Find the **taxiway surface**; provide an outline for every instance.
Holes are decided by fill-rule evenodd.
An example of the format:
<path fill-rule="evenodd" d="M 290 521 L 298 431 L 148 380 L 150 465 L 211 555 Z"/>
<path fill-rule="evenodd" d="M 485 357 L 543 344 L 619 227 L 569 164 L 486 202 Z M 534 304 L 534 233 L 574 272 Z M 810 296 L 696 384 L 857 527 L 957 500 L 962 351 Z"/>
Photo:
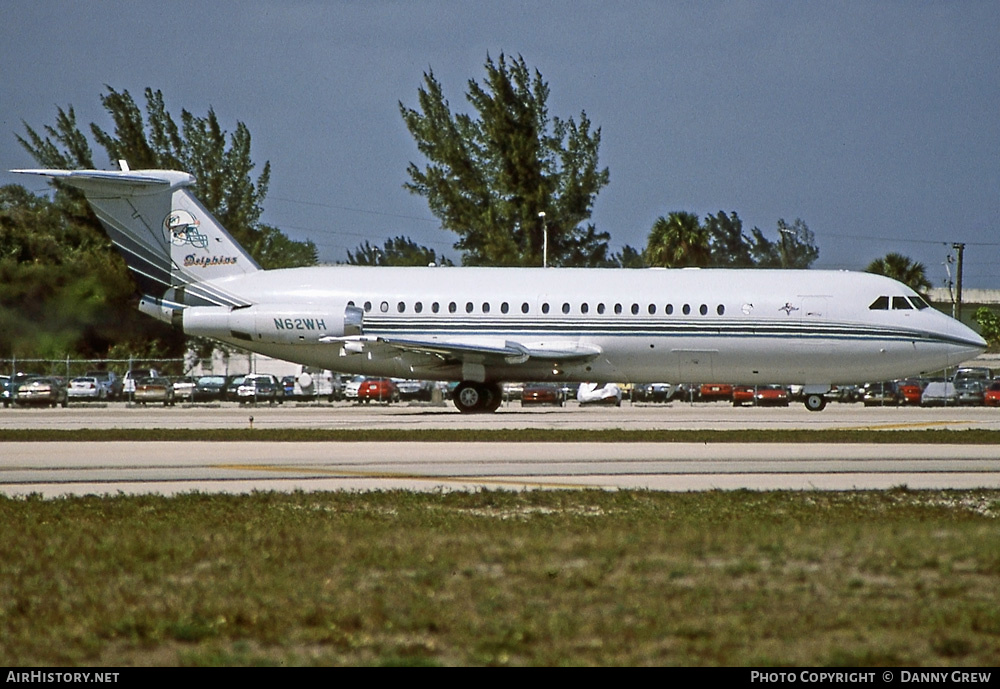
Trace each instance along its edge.
<path fill-rule="evenodd" d="M 245 492 L 256 490 L 373 490 L 566 489 L 570 488 L 675 490 L 740 489 L 844 490 L 893 488 L 1000 488 L 1000 445 L 676 443 L 274 442 L 8 442 L 0 445 L 0 493 L 15 495 L 38 493 L 47 496 L 120 493 Z M 0 412 L 0 428 L 243 428 L 253 424 L 254 428 L 391 428 L 730 429 L 757 428 L 808 429 L 837 428 L 896 429 L 947 428 L 1000 430 L 1000 409 L 866 409 L 858 405 L 832 405 L 819 415 L 794 406 L 786 409 L 735 409 L 720 404 L 626 405 L 620 408 L 582 408 L 522 409 L 516 403 L 488 416 L 460 415 L 449 407 L 412 406 L 286 405 L 279 407 L 185 406 L 163 409 L 110 404 L 104 407 L 73 407 L 63 410 L 13 409 Z"/>

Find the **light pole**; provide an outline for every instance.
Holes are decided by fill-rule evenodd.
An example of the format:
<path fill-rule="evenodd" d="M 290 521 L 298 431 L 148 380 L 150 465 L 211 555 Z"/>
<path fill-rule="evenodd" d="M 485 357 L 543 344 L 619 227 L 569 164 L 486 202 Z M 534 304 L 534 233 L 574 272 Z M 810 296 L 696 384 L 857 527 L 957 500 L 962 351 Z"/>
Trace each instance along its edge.
<path fill-rule="evenodd" d="M 541 221 L 543 232 L 543 268 L 547 268 L 547 249 L 548 239 L 547 226 L 545 220 L 546 214 L 543 210 L 537 214 Z"/>

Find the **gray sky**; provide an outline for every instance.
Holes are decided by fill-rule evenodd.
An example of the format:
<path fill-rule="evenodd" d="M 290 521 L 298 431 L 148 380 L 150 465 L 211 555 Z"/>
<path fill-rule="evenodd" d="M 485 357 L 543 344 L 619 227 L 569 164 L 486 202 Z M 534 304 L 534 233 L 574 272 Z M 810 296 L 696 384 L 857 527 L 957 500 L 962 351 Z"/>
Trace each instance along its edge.
<path fill-rule="evenodd" d="M 294 238 L 314 240 L 324 260 L 338 261 L 365 240 L 376 244 L 400 234 L 452 256 L 455 235 L 441 230 L 422 199 L 403 190 L 408 162 L 424 163 L 398 113 L 398 102 L 414 108 L 424 72 L 432 68 L 454 110 L 464 110 L 467 80 L 483 81 L 486 56 L 519 55 L 550 84 L 549 114 L 578 120 L 582 110 L 602 131 L 601 164 L 610 168 L 610 184 L 598 195 L 592 221 L 610 235 L 614 251 L 626 243 L 642 249 L 655 218 L 673 211 L 738 213 L 747 229 L 757 226 L 775 240 L 777 220 L 801 218 L 815 234 L 822 268 L 862 269 L 872 260 L 894 250 L 924 263 L 935 287 L 946 283 L 945 260 L 953 242 L 966 242 L 965 285 L 1000 288 L 1000 4 L 993 0 L 956 2 L 441 2 L 230 2 L 6 0 L 0 13 L 0 184 L 20 183 L 40 192 L 45 184 L 6 173 L 9 168 L 37 166 L 15 140 L 26 122 L 38 130 L 55 121 L 57 107 L 74 106 L 80 123 L 112 128 L 99 100 L 105 85 L 129 90 L 141 105 L 146 86 L 160 90 L 176 119 L 183 108 L 202 116 L 212 107 L 229 132 L 242 120 L 253 135 L 253 160 L 273 165 L 265 219 Z M 95 160 L 110 166 L 95 143 Z"/>

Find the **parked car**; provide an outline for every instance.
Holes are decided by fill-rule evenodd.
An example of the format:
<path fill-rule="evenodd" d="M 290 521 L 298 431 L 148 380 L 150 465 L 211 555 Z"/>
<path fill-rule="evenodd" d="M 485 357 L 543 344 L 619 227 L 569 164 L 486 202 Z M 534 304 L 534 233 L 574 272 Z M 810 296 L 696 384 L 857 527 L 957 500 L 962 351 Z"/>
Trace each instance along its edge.
<path fill-rule="evenodd" d="M 266 402 L 270 404 L 283 403 L 284 399 L 284 388 L 274 375 L 267 374 L 247 374 L 237 388 L 237 398 L 240 404 Z"/>
<path fill-rule="evenodd" d="M 919 405 L 922 398 L 923 388 L 919 380 L 909 379 L 896 381 L 896 387 L 900 403 L 906 405 Z"/>
<path fill-rule="evenodd" d="M 549 383 L 526 383 L 523 387 L 521 397 L 521 405 L 541 405 L 546 404 L 560 406 L 564 405 L 565 399 L 560 385 Z"/>
<path fill-rule="evenodd" d="M 755 391 L 753 386 L 734 386 L 732 392 L 732 403 L 734 407 L 739 407 L 748 404 L 753 405 L 755 402 Z"/>
<path fill-rule="evenodd" d="M 837 386 L 832 386 L 830 390 L 822 396 L 829 402 L 848 403 L 853 403 L 861 400 L 863 392 L 861 386 L 851 385 L 841 385 Z M 790 398 L 795 399 L 796 395 L 792 394 L 790 389 Z M 799 396 L 801 396 L 801 386 L 797 386 L 800 388 Z"/>
<path fill-rule="evenodd" d="M 71 378 L 67 393 L 69 398 L 89 400 L 103 400 L 109 398 L 109 390 L 95 377 L 87 376 Z"/>
<path fill-rule="evenodd" d="M 611 383 L 600 386 L 594 383 L 581 383 L 577 389 L 576 398 L 579 402 L 581 406 L 621 406 L 622 396 L 622 392 L 618 385 Z"/>
<path fill-rule="evenodd" d="M 674 386 L 669 383 L 649 383 L 651 384 L 639 385 L 634 386 L 632 390 L 632 401 L 655 402 L 667 402 L 671 400 L 675 392 Z"/>
<path fill-rule="evenodd" d="M 985 384 L 993 378 L 993 371 L 988 367 L 970 367 L 959 367 L 954 373 L 953 380 L 956 384 L 960 381 L 968 379 L 980 381 Z"/>
<path fill-rule="evenodd" d="M 968 378 L 955 381 L 955 387 L 958 404 L 968 406 L 981 406 L 984 404 L 985 392 L 985 387 L 982 381 L 977 379 Z"/>
<path fill-rule="evenodd" d="M 46 405 L 67 407 L 68 395 L 66 386 L 62 380 L 56 377 L 35 377 L 26 380 L 18 385 L 14 394 L 14 402 L 19 405 Z"/>
<path fill-rule="evenodd" d="M 1000 406 L 1000 379 L 995 380 L 989 385 L 984 393 L 984 406 Z"/>
<path fill-rule="evenodd" d="M 194 393 L 197 382 L 195 378 L 190 376 L 183 376 L 174 380 L 173 384 L 175 399 L 186 400 L 193 403 L 194 397 Z"/>
<path fill-rule="evenodd" d="M 357 400 L 359 396 L 359 390 L 361 386 L 366 380 L 364 376 L 357 375 L 351 378 L 345 383 L 343 391 L 344 398 Z"/>
<path fill-rule="evenodd" d="M 957 392 L 954 384 L 950 381 L 933 381 L 928 383 L 923 392 L 921 399 L 921 406 L 938 406 L 953 405 L 957 404 Z"/>
<path fill-rule="evenodd" d="M 398 389 L 401 400 L 429 401 L 431 400 L 434 383 L 430 381 L 412 380 L 405 380 L 393 379 Z"/>
<path fill-rule="evenodd" d="M 779 385 L 764 385 L 762 386 L 734 386 L 732 392 L 732 402 L 734 407 L 749 404 L 759 406 L 788 406 L 790 397 L 787 389 Z"/>
<path fill-rule="evenodd" d="M 729 384 L 701 384 L 699 392 L 700 398 L 704 401 L 727 400 L 732 400 L 733 386 Z"/>
<path fill-rule="evenodd" d="M 138 369 L 131 369 L 125 373 L 123 380 L 123 394 L 131 398 L 135 391 L 138 379 L 149 377 L 158 377 L 159 375 L 156 369 L 148 368 Z"/>
<path fill-rule="evenodd" d="M 148 376 L 135 380 L 135 388 L 132 397 L 135 402 L 144 405 L 151 403 L 161 403 L 165 406 L 173 406 L 175 402 L 173 383 L 169 378 L 158 376 Z"/>
<path fill-rule="evenodd" d="M 198 378 L 195 383 L 195 387 L 193 393 L 195 401 L 216 401 L 224 399 L 227 382 L 227 377 L 223 375 L 205 375 Z"/>
<path fill-rule="evenodd" d="M 865 406 L 896 406 L 900 404 L 900 396 L 894 383 L 890 381 L 882 381 L 884 382 L 870 383 L 862 387 L 862 401 Z"/>
<path fill-rule="evenodd" d="M 234 375 L 228 378 L 223 394 L 223 400 L 235 401 L 239 400 L 237 392 L 240 386 L 244 381 L 246 375 Z"/>
<path fill-rule="evenodd" d="M 758 386 L 755 393 L 755 404 L 759 406 L 782 406 L 787 407 L 789 404 L 789 397 L 787 389 L 779 385 L 766 385 L 764 386 Z"/>
<path fill-rule="evenodd" d="M 89 371 L 85 373 L 86 377 L 95 377 L 99 382 L 107 391 L 106 398 L 112 400 L 116 400 L 122 398 L 123 388 L 123 380 L 115 373 L 111 371 Z"/>
<path fill-rule="evenodd" d="M 508 382 L 503 384 L 503 398 L 506 403 L 514 400 L 520 400 L 523 390 L 523 383 L 517 382 Z M 450 383 L 445 383 L 446 387 L 443 391 L 443 398 L 449 400 L 454 384 Z"/>
<path fill-rule="evenodd" d="M 400 401 L 400 395 L 399 390 L 395 382 L 388 378 L 367 378 L 360 386 L 358 390 L 358 401 L 367 403 L 372 401 L 387 402 L 391 403 Z"/>

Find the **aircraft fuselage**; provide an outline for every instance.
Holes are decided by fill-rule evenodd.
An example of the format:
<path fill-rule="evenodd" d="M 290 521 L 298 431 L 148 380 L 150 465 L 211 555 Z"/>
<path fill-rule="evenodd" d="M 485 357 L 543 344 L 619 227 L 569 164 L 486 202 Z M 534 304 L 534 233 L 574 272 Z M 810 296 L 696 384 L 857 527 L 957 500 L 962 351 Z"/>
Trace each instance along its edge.
<path fill-rule="evenodd" d="M 254 331 L 227 338 L 217 332 L 212 336 L 279 358 L 350 373 L 445 380 L 475 379 L 475 355 L 454 356 L 448 344 L 501 349 L 505 343 L 517 343 L 535 351 L 576 349 L 582 356 L 555 360 L 509 357 L 493 358 L 478 377 L 484 381 L 537 380 L 692 383 L 718 380 L 739 384 L 839 384 L 898 378 L 948 367 L 974 356 L 983 348 L 977 335 L 947 316 L 910 300 L 918 295 L 898 283 L 875 275 L 835 271 L 733 270 L 709 269 L 659 270 L 467 268 L 382 268 L 338 266 L 267 271 L 220 281 L 218 286 L 258 304 L 285 305 L 254 319 Z M 362 310 L 360 335 L 352 339 L 333 336 L 347 306 Z M 444 351 L 430 352 L 414 346 L 384 357 L 378 342 L 440 342 Z M 882 295 L 888 298 L 889 309 L 870 308 Z"/>

